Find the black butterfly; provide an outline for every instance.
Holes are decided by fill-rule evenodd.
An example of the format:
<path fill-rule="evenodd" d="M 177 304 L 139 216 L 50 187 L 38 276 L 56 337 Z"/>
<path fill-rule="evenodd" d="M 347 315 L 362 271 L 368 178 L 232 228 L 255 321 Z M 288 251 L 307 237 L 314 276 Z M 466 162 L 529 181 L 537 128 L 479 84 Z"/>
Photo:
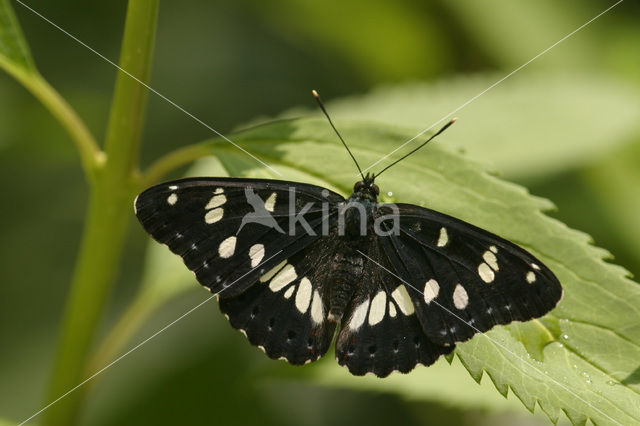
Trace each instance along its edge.
<path fill-rule="evenodd" d="M 135 213 L 146 231 L 181 257 L 200 283 L 219 296 L 219 306 L 233 327 L 243 332 L 252 344 L 261 347 L 268 356 L 300 365 L 317 360 L 326 353 L 337 330 L 336 359 L 356 376 L 371 372 L 382 378 L 394 371 L 408 372 L 418 364 L 429 365 L 454 349 L 454 345 L 496 325 L 540 317 L 552 309 L 562 297 L 562 289 L 555 275 L 530 253 L 502 238 L 453 217 L 410 204 L 377 204 L 379 190 L 371 173 L 355 184 L 353 194 L 347 199 L 329 189 L 302 183 L 260 179 L 222 178 L 191 178 L 167 182 L 148 189 L 135 198 Z M 409 155 L 448 127 L 449 123 Z"/>

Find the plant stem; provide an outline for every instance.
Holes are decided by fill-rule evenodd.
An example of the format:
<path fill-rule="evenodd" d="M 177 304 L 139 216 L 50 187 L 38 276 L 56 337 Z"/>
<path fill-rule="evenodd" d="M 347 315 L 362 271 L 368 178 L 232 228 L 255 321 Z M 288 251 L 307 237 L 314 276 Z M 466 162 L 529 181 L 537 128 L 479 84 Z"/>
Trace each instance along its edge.
<path fill-rule="evenodd" d="M 30 71 L 14 64 L 0 56 L 0 67 L 22 84 L 26 88 L 44 105 L 61 124 L 70 135 L 79 152 L 83 169 L 88 180 L 93 181 L 96 170 L 102 163 L 104 156 L 91 133 L 70 105 L 62 98 L 58 92 L 47 83 L 37 71 Z"/>
<path fill-rule="evenodd" d="M 139 188 L 145 188 L 154 184 L 166 174 L 181 166 L 189 164 L 200 158 L 212 155 L 212 146 L 210 142 L 202 142 L 195 144 L 186 146 L 173 151 L 163 156 L 150 165 L 140 178 L 139 183 Z"/>
<path fill-rule="evenodd" d="M 117 273 L 129 219 L 134 191 L 133 179 L 142 131 L 146 98 L 146 88 L 123 72 L 119 72 L 110 114 L 105 146 L 106 160 L 97 173 L 90 197 L 84 233 L 63 319 L 58 351 L 47 396 L 47 402 L 53 401 L 73 388 L 83 381 L 87 361 L 95 332 L 102 315 Z M 131 0 L 128 5 L 120 62 L 120 66 L 129 73 L 142 81 L 148 81 L 159 0 Z M 44 425 L 68 425 L 76 423 L 85 394 L 82 387 L 53 405 L 45 412 Z"/>
<path fill-rule="evenodd" d="M 152 313 L 162 304 L 153 300 L 153 295 L 149 295 L 148 292 L 141 291 L 127 307 L 125 311 L 108 333 L 87 363 L 85 373 L 88 376 L 96 372 L 115 359 L 123 348 L 139 330 Z M 89 382 L 87 386 L 92 385 Z"/>

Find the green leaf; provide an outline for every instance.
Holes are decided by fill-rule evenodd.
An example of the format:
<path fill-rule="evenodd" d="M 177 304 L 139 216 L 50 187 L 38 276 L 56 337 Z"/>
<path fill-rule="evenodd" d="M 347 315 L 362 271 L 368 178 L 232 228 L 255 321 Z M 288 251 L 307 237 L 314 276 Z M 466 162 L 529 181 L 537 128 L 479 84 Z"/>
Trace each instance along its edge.
<path fill-rule="evenodd" d="M 23 35 L 18 22 L 8 0 L 0 0 L 0 67 L 26 88 L 45 106 L 67 131 L 78 148 L 85 171 L 88 179 L 92 179 L 97 165 L 103 160 L 97 144 L 87 127 L 67 103 L 47 82 L 38 72 L 30 54 L 28 45 Z"/>
<path fill-rule="evenodd" d="M 577 8 L 570 3 L 558 2 L 551 0 L 539 0 L 535 2 L 519 1 L 506 2 L 499 0 L 491 0 L 480 2 L 472 0 L 459 0 L 454 2 L 441 0 L 440 5 L 454 15 L 458 24 L 472 43 L 480 48 L 496 62 L 506 67 L 518 67 L 583 24 L 601 11 L 596 8 L 585 7 Z M 556 69 L 560 66 L 582 64 L 593 67 L 594 50 L 598 47 L 597 27 L 593 26 L 587 31 L 581 32 L 580 36 L 572 37 L 535 61 Z"/>
<path fill-rule="evenodd" d="M 463 150 L 470 158 L 484 163 L 509 178 L 522 179 L 540 178 L 596 161 L 604 154 L 632 141 L 634 135 L 640 134 L 640 101 L 637 88 L 612 77 L 585 73 L 558 74 L 523 71 L 498 85 L 455 113 L 460 119 L 446 134 L 446 143 L 449 148 Z M 369 120 L 403 126 L 416 131 L 403 140 L 396 141 L 385 154 L 396 148 L 422 130 L 432 125 L 476 96 L 503 77 L 496 75 L 462 76 L 435 83 L 414 83 L 377 88 L 368 94 L 327 102 L 328 109 L 335 120 L 353 119 Z M 374 170 L 415 146 L 426 137 L 421 137 L 381 163 Z M 309 108 L 288 111 L 283 117 L 298 116 L 313 110 Z M 373 162 L 363 161 L 363 167 Z M 443 122 L 431 130 L 436 130 Z"/>
<path fill-rule="evenodd" d="M 35 65 L 33 61 L 26 41 L 10 4 L 9 0 L 0 0 L 0 66 L 9 64 L 29 72 L 36 71 Z"/>
<path fill-rule="evenodd" d="M 564 298 L 553 312 L 539 321 L 497 328 L 457 347 L 457 356 L 475 380 L 480 381 L 485 371 L 501 394 L 506 395 L 511 390 L 530 411 L 537 405 L 555 422 L 563 411 L 576 424 L 590 419 L 598 424 L 622 423 L 628 424 L 640 421 L 640 386 L 637 371 L 640 354 L 640 320 L 640 286 L 626 278 L 626 270 L 602 261 L 609 253 L 591 245 L 589 237 L 541 213 L 553 207 L 549 201 L 529 195 L 524 188 L 501 180 L 487 173 L 477 164 L 451 151 L 449 142 L 450 134 L 444 134 L 439 143 L 414 155 L 386 173 L 377 182 L 383 193 L 391 192 L 394 199 L 429 207 L 460 218 L 518 243 L 539 257 L 558 275 L 565 291 Z M 355 167 L 326 122 L 317 118 L 275 122 L 236 134 L 233 140 L 283 173 L 283 178 L 327 185 L 347 193 L 357 178 Z M 352 148 L 357 159 L 364 164 L 372 163 L 412 135 L 412 131 L 381 124 L 337 121 L 337 125 Z M 211 150 L 230 176 L 275 177 L 268 170 L 224 141 L 210 141 Z M 386 390 L 406 395 L 422 395 L 415 381 L 425 369 L 419 368 L 408 376 L 396 375 L 391 379 L 399 384 Z M 340 386 L 359 386 L 362 379 L 350 377 L 346 372 L 322 383 Z M 466 400 L 466 391 L 457 396 L 450 394 L 451 399 Z M 458 362 L 451 367 L 453 376 Z"/>
<path fill-rule="evenodd" d="M 511 324 L 508 328 L 513 338 L 520 341 L 524 346 L 530 356 L 539 361 L 543 361 L 544 357 L 543 353 L 545 346 L 555 340 L 554 331 L 557 336 L 557 327 L 551 327 L 549 323 L 555 323 L 550 321 L 533 320 L 526 322 L 518 322 Z"/>
<path fill-rule="evenodd" d="M 330 362 L 324 362 L 313 368 L 313 383 L 323 386 L 344 388 L 365 391 L 390 393 L 399 394 L 409 401 L 429 401 L 466 410 L 481 410 L 495 412 L 511 412 L 525 415 L 529 414 L 527 410 L 516 397 L 504 398 L 495 392 L 495 388 L 490 379 L 484 378 L 479 384 L 471 377 L 458 358 L 454 358 L 451 366 L 444 357 L 428 368 L 418 367 L 407 375 L 393 374 L 382 380 L 376 377 L 369 375 L 359 378 L 354 378 L 334 361 Z"/>
<path fill-rule="evenodd" d="M 11 421 L 4 419 L 0 419 L 0 426 L 14 426 L 18 424 L 17 422 Z"/>
<path fill-rule="evenodd" d="M 555 324 L 519 331 L 527 336 L 526 346 L 540 351 L 543 361 L 538 361 L 526 351 L 525 345 L 503 326 L 460 346 L 457 354 L 476 380 L 486 371 L 503 394 L 509 388 L 532 410 L 536 401 L 554 421 L 562 410 L 576 423 L 588 418 L 607 424 L 612 418 L 623 423 L 640 420 L 638 386 L 626 379 L 635 373 L 638 347 L 634 342 L 640 341 L 640 286 L 625 278 L 626 271 L 601 260 L 608 255 L 604 250 L 589 245 L 589 237 L 541 214 L 552 206 L 548 201 L 529 196 L 523 188 L 502 181 L 485 173 L 478 165 L 446 150 L 448 135 L 442 135 L 443 142 L 411 157 L 382 177 L 378 183 L 384 192 L 391 191 L 398 200 L 424 205 L 455 216 L 497 233 L 526 247 L 550 266 L 559 277 L 565 290 L 565 297 L 548 321 Z M 356 179 L 354 168 L 324 120 L 296 120 L 252 129 L 237 136 L 235 141 L 274 166 L 284 165 L 297 168 L 346 190 Z M 373 162 L 411 134 L 389 126 L 346 122 L 337 124 L 359 160 L 365 164 Z M 231 175 L 255 173 L 254 161 L 229 149 L 220 142 L 213 142 L 219 158 Z"/>
<path fill-rule="evenodd" d="M 615 234 L 621 244 L 636 261 L 640 260 L 638 256 L 640 249 L 640 228 L 638 224 L 638 211 L 640 211 L 640 199 L 638 189 L 638 182 L 640 182 L 640 165 L 637 160 L 640 156 L 640 139 L 634 144 L 604 159 L 596 165 L 585 170 L 583 174 L 587 183 L 592 190 L 600 207 L 607 216 L 608 233 Z"/>

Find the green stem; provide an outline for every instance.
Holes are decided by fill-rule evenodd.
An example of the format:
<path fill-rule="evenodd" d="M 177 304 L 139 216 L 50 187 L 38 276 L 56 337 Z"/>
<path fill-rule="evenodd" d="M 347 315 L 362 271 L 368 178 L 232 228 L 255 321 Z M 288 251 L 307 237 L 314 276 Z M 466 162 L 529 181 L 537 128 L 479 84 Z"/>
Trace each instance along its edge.
<path fill-rule="evenodd" d="M 52 113 L 70 135 L 80 154 L 82 165 L 88 180 L 92 181 L 95 176 L 96 169 L 102 164 L 104 157 L 91 133 L 69 104 L 45 81 L 37 71 L 30 71 L 16 65 L 0 56 L 0 67 L 22 84 L 26 88 Z"/>
<path fill-rule="evenodd" d="M 100 370 L 106 365 L 114 360 L 122 349 L 139 330 L 152 313 L 158 308 L 159 303 L 155 302 L 153 296 L 144 291 L 140 291 L 133 302 L 128 305 L 125 312 L 121 315 L 116 323 L 110 330 L 106 337 L 102 341 L 87 364 L 85 374 L 89 376 Z"/>
<path fill-rule="evenodd" d="M 173 151 L 156 160 L 145 172 L 140 178 L 139 183 L 139 188 L 145 188 L 158 182 L 163 176 L 181 166 L 186 165 L 200 158 L 212 155 L 211 142 L 203 142 L 186 146 Z"/>
<path fill-rule="evenodd" d="M 83 381 L 87 361 L 97 326 L 105 308 L 120 261 L 134 194 L 134 178 L 143 122 L 147 91 L 145 87 L 125 73 L 119 71 L 110 115 L 105 145 L 106 161 L 97 173 L 90 197 L 84 233 L 63 320 L 58 349 L 46 402 L 53 401 Z M 150 67 L 158 7 L 158 0 L 130 0 L 128 7 L 120 61 L 120 66 L 137 79 L 147 81 Z M 82 387 L 58 402 L 45 412 L 44 425 L 68 425 L 76 423 L 85 394 Z"/>

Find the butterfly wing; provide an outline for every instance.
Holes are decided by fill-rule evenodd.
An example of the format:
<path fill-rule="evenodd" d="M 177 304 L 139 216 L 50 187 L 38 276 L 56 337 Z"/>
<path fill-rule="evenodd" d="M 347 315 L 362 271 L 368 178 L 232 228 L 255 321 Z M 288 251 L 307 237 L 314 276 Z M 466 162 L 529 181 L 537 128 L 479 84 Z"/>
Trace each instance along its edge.
<path fill-rule="evenodd" d="M 556 306 L 562 295 L 562 289 L 556 277 L 542 262 L 520 247 L 500 237 L 462 221 L 435 211 L 408 204 L 398 204 L 400 234 L 379 238 L 394 272 L 413 288 L 408 290 L 422 327 L 430 340 L 442 345 L 450 345 L 466 340 L 499 324 L 505 324 L 515 321 L 524 321 L 544 315 Z M 386 208 L 379 210 L 384 213 Z"/>
<path fill-rule="evenodd" d="M 199 282 L 221 297 L 232 297 L 243 292 L 253 284 L 267 271 L 283 260 L 289 258 L 317 239 L 323 225 L 323 208 L 329 212 L 325 219 L 331 217 L 331 208 L 345 199 L 340 195 L 318 186 L 273 180 L 226 178 L 190 178 L 163 183 L 147 189 L 136 198 L 134 206 L 137 217 L 145 229 L 154 239 L 166 245 L 175 253 L 181 256 L 187 267 L 194 272 Z M 297 215 L 292 220 L 290 211 Z"/>
<path fill-rule="evenodd" d="M 233 327 L 243 332 L 251 343 L 261 348 L 270 358 L 284 359 L 293 364 L 299 365 L 316 360 L 325 354 L 332 341 L 335 329 L 335 322 L 328 321 L 326 317 L 329 310 L 329 299 L 330 265 L 334 257 L 337 240 L 322 237 L 288 259 L 281 262 L 268 272 L 254 285 L 236 297 L 221 299 L 219 304 L 221 310 L 227 317 Z"/>
<path fill-rule="evenodd" d="M 434 343 L 425 335 L 415 311 L 407 289 L 403 282 L 387 271 L 392 267 L 381 247 L 374 240 L 365 257 L 364 276 L 344 314 L 336 344 L 336 357 L 340 365 L 346 366 L 353 375 L 363 375 L 370 372 L 379 377 L 385 377 L 395 370 L 406 374 L 418 364 L 428 366 L 435 362 L 441 355 L 449 353 L 453 350 L 453 346 L 446 347 Z"/>

